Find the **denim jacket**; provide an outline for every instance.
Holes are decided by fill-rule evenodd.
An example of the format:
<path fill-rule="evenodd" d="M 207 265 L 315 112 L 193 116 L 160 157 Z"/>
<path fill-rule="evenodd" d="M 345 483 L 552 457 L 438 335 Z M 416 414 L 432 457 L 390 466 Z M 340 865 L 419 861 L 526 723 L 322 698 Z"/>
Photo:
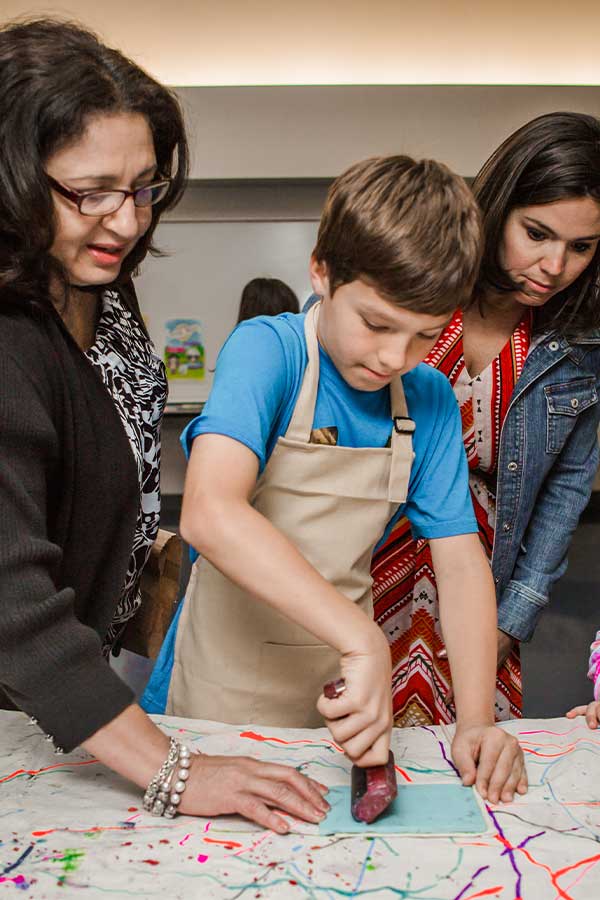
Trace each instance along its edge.
<path fill-rule="evenodd" d="M 597 431 L 600 419 L 599 387 L 600 373 L 600 330 L 576 340 L 568 340 L 555 333 L 546 334 L 530 353 L 512 395 L 510 405 L 501 430 L 497 470 L 496 527 L 492 561 L 492 568 L 497 592 L 499 628 L 520 640 L 531 640 L 539 616 L 547 604 L 552 586 L 563 574 L 567 565 L 567 551 L 579 518 L 589 499 L 599 459 Z"/>

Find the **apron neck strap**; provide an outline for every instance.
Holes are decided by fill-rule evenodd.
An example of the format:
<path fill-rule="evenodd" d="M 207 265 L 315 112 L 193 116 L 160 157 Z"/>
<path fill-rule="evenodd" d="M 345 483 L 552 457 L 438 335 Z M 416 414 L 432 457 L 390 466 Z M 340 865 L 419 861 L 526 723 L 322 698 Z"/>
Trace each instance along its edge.
<path fill-rule="evenodd" d="M 406 500 L 411 467 L 414 454 L 412 437 L 415 429 L 415 423 L 409 415 L 401 376 L 397 376 L 390 384 L 390 399 L 392 415 L 392 429 L 390 446 L 392 451 L 392 457 L 388 487 L 388 501 L 401 503 Z"/>
<path fill-rule="evenodd" d="M 294 411 L 286 432 L 286 438 L 307 443 L 309 442 L 313 424 L 319 380 L 319 348 L 317 336 L 317 328 L 320 306 L 320 301 L 312 306 L 305 316 L 304 327 L 308 359 L 300 391 L 295 406 Z"/>
<path fill-rule="evenodd" d="M 406 499 L 407 481 L 413 457 L 412 436 L 416 425 L 409 415 L 401 376 L 397 376 L 390 384 L 390 401 L 392 416 L 391 451 L 392 459 L 388 489 L 388 499 L 392 502 L 402 502 Z M 294 411 L 286 432 L 286 438 L 308 444 L 313 426 L 319 379 L 319 348 L 317 336 L 317 326 L 321 303 L 317 303 L 311 307 L 305 317 L 304 328 L 308 359 L 307 365 Z"/>

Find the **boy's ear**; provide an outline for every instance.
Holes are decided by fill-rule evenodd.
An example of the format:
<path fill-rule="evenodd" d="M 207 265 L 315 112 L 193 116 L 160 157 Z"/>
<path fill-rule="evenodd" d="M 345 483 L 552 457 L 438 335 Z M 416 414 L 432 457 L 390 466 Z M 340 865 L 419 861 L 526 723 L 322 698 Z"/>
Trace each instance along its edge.
<path fill-rule="evenodd" d="M 312 288 L 315 293 L 322 297 L 329 295 L 329 282 L 326 263 L 319 261 L 312 254 L 310 261 L 309 270 Z"/>

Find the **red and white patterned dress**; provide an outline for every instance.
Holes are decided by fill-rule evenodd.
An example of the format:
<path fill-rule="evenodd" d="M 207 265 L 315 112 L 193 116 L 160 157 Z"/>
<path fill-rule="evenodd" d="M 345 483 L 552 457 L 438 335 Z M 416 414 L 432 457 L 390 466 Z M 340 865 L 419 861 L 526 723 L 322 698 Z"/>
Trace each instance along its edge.
<path fill-rule="evenodd" d="M 374 557 L 372 567 L 375 617 L 389 638 L 392 652 L 394 716 L 397 724 L 403 726 L 448 723 L 454 720 L 454 710 L 444 701 L 451 684 L 448 660 L 437 656 L 444 647 L 440 626 L 436 584 L 428 540 L 413 540 L 408 519 L 402 518 Z M 495 523 L 495 485 L 500 432 L 515 385 L 520 375 L 529 349 L 531 337 L 531 315 L 527 312 L 500 353 L 483 372 L 471 379 L 464 362 L 462 313 L 459 309 L 424 362 L 448 376 L 459 404 L 462 421 L 463 439 L 468 460 L 470 488 L 481 541 L 491 560 Z M 497 679 L 496 718 L 502 720 L 522 715 L 522 693 L 519 651 L 517 646 L 500 671 Z"/>

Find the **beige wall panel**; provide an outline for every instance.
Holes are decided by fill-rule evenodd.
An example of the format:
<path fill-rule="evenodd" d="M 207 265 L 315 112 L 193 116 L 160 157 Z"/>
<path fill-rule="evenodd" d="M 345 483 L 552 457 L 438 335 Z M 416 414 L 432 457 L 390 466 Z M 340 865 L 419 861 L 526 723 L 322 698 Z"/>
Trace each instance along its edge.
<path fill-rule="evenodd" d="M 192 176 L 196 178 L 251 178 L 326 177 L 335 175 L 356 160 L 370 155 L 402 152 L 441 159 L 463 175 L 474 175 L 492 150 L 516 127 L 542 113 L 566 108 L 600 115 L 600 88 L 528 86 L 524 87 L 464 86 L 333 86 L 321 87 L 178 88 L 185 108 L 194 150 Z"/>
<path fill-rule="evenodd" d="M 19 0 L 1 0 L 0 14 L 3 18 L 44 11 L 73 17 L 100 31 L 106 39 L 123 49 L 167 83 L 193 85 L 276 84 L 451 84 L 455 83 L 538 84 L 600 84 L 598 37 L 600 33 L 600 4 L 595 0 L 573 0 L 567 5 L 554 5 L 545 0 L 418 0 L 340 0 L 291 2 L 287 0 L 177 0 L 169 4 L 159 0 L 67 0 L 57 3 L 38 4 Z"/>

